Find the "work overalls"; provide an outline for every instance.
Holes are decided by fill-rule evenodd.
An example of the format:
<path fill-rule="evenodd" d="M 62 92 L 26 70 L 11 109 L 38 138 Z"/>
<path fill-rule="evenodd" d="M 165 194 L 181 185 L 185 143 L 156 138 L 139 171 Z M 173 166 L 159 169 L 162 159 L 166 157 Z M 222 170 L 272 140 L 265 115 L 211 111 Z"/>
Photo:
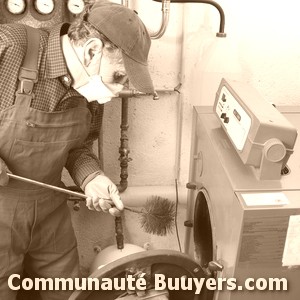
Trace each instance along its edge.
<path fill-rule="evenodd" d="M 21 274 L 24 267 L 30 276 L 42 278 L 73 278 L 79 276 L 77 247 L 66 199 L 64 194 L 11 179 L 7 187 L 0 187 L 0 300 L 15 300 L 17 291 L 11 290 L 8 286 L 8 279 L 11 274 Z M 27 27 L 29 48 L 27 52 L 31 53 L 31 59 L 26 58 L 19 78 L 21 83 L 19 92 L 16 97 L 14 105 L 0 112 L 0 157 L 6 162 L 12 173 L 32 179 L 55 185 L 61 185 L 61 173 L 67 159 L 69 151 L 78 146 L 86 139 L 91 121 L 91 115 L 84 100 L 79 107 L 60 112 L 50 113 L 30 108 L 33 85 L 36 77 L 39 38 L 35 34 L 34 43 L 31 37 L 37 30 Z M 69 291 L 40 291 L 43 300 L 58 300 L 67 299 L 70 293 Z M 34 56 L 35 66 L 32 69 L 32 56 Z M 14 286 L 18 287 L 21 282 L 15 281 Z M 37 44 L 33 50 L 33 43 Z"/>

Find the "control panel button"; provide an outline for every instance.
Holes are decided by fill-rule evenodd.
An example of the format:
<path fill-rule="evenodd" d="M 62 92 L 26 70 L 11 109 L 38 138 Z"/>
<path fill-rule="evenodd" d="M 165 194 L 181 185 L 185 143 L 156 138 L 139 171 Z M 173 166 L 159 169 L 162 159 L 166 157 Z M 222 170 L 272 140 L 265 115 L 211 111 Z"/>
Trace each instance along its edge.
<path fill-rule="evenodd" d="M 224 119 L 224 123 L 227 123 L 225 124 L 229 123 L 229 117 L 225 117 Z"/>

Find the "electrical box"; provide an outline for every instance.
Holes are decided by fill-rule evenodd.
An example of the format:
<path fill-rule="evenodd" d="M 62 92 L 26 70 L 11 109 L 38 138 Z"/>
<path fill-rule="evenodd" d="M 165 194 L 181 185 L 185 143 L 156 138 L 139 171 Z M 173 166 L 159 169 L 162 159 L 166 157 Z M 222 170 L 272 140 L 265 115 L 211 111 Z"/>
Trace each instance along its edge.
<path fill-rule="evenodd" d="M 279 179 L 281 175 L 281 171 L 285 166 L 289 158 L 293 151 L 297 136 L 297 131 L 292 125 L 271 103 L 267 101 L 252 87 L 248 84 L 232 80 L 222 79 L 216 95 L 214 106 L 214 111 L 222 126 L 244 164 L 254 167 L 255 174 L 259 179 L 266 180 Z"/>

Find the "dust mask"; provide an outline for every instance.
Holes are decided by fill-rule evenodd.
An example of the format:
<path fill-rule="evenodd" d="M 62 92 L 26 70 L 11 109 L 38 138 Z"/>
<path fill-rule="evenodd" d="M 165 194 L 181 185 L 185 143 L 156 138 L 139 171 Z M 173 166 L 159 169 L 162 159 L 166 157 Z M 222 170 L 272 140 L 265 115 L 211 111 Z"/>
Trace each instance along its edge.
<path fill-rule="evenodd" d="M 118 96 L 119 92 L 123 89 L 123 85 L 116 83 L 104 83 L 101 76 L 99 75 L 103 58 L 102 54 L 95 54 L 90 64 L 97 66 L 98 63 L 100 65 L 97 67 L 98 71 L 96 75 L 89 75 L 87 71 L 83 65 L 85 80 L 85 84 L 78 87 L 75 86 L 74 89 L 84 97 L 86 98 L 88 102 L 97 101 L 100 105 L 110 101 L 113 98 Z"/>
<path fill-rule="evenodd" d="M 75 89 L 84 97 L 86 98 L 88 102 L 97 101 L 99 104 L 103 104 L 110 101 L 113 97 L 117 97 L 117 93 L 113 93 L 103 82 L 100 75 L 92 75 L 94 76 L 89 76 L 88 82 L 84 85 Z M 124 87 L 120 85 L 120 89 L 119 92 Z"/>

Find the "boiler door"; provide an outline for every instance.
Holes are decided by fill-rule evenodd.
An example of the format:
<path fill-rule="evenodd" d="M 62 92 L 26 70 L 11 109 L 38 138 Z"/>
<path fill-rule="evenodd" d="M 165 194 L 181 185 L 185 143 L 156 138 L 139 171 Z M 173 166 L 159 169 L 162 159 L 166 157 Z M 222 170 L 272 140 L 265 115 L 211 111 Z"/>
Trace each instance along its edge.
<path fill-rule="evenodd" d="M 145 277 L 150 288 L 155 287 L 156 278 L 156 274 L 160 276 L 164 274 L 165 278 L 164 283 L 176 279 L 187 278 L 206 279 L 207 277 L 201 267 L 187 255 L 174 250 L 149 250 L 129 255 L 109 263 L 98 269 L 88 277 L 91 278 L 97 278 L 101 283 L 101 280 L 126 278 L 126 274 L 131 271 L 138 273 L 138 271 L 145 273 Z M 117 290 L 113 289 L 109 291 L 104 290 L 100 288 L 93 291 L 89 290 L 77 291 L 72 294 L 69 300 L 96 300 L 103 299 L 107 300 L 122 299 L 121 295 L 125 296 L 124 290 Z M 213 293 L 205 288 L 205 284 L 204 284 L 200 294 L 195 294 L 195 287 L 193 284 L 193 289 L 185 290 L 180 288 L 175 290 L 171 289 L 168 290 L 169 296 L 169 300 L 213 300 Z"/>
<path fill-rule="evenodd" d="M 209 207 L 209 200 L 208 193 L 203 188 L 198 194 L 195 202 L 194 213 L 193 231 L 194 231 L 193 238 L 194 236 L 194 253 L 196 261 L 204 268 L 208 267 L 209 262 L 213 261 L 213 235 L 211 221 L 211 215 Z"/>

